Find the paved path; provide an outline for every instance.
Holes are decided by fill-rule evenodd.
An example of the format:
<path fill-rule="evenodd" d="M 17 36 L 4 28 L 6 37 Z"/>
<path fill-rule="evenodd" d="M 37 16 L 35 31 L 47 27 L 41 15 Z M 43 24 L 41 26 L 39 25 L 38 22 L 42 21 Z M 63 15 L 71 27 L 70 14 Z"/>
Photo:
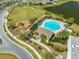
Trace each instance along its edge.
<path fill-rule="evenodd" d="M 16 54 L 19 58 L 20 59 L 33 59 L 32 55 L 26 50 L 23 48 L 17 45 L 10 41 L 10 39 L 6 36 L 3 25 L 4 25 L 5 21 L 6 21 L 5 17 L 8 15 L 8 11 L 9 7 L 8 7 L 0 13 L 0 37 L 3 41 L 3 45 L 0 45 L 0 52 L 8 52 Z"/>
<path fill-rule="evenodd" d="M 53 52 L 50 50 L 50 48 L 43 44 L 38 41 L 36 41 L 36 40 L 32 38 L 31 41 L 32 41 L 36 43 L 44 48 L 49 52 Z"/>
<path fill-rule="evenodd" d="M 72 36 L 69 36 L 68 43 L 68 48 L 67 59 L 71 59 L 71 42 Z"/>

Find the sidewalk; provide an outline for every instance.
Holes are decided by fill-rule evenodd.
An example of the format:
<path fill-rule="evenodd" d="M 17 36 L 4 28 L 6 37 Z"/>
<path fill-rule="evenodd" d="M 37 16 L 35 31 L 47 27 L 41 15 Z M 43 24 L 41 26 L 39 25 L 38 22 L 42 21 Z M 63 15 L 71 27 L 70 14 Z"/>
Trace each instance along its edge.
<path fill-rule="evenodd" d="M 31 41 L 32 41 L 45 48 L 47 51 L 51 52 L 50 48 L 43 44 L 38 41 L 36 41 L 36 40 L 32 38 Z"/>

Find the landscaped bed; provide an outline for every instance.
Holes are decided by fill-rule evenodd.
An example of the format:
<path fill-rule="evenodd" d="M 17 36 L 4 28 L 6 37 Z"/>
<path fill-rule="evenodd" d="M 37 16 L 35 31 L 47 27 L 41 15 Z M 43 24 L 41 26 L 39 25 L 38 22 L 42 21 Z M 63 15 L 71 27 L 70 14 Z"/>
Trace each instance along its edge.
<path fill-rule="evenodd" d="M 36 49 L 42 57 L 44 59 L 55 59 L 55 54 L 53 52 L 49 52 L 41 46 L 35 43 L 30 40 L 24 40 L 25 43 L 27 43 Z"/>

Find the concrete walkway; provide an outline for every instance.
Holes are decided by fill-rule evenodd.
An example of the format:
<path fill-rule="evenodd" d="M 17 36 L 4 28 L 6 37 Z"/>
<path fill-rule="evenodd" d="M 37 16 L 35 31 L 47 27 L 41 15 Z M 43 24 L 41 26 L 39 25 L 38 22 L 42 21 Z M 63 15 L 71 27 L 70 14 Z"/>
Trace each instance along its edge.
<path fill-rule="evenodd" d="M 50 48 L 45 45 L 42 43 L 32 38 L 31 41 L 35 42 L 36 43 L 44 48 L 49 52 L 51 52 Z"/>

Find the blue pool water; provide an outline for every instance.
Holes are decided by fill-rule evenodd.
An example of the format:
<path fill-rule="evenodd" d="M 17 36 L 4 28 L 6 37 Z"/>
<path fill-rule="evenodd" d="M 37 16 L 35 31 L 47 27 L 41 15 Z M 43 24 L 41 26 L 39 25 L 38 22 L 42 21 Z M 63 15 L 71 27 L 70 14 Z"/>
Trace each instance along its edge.
<path fill-rule="evenodd" d="M 56 31 L 60 29 L 61 27 L 60 23 L 53 21 L 48 21 L 50 22 L 46 22 L 44 25 L 44 28 L 50 31 Z"/>

